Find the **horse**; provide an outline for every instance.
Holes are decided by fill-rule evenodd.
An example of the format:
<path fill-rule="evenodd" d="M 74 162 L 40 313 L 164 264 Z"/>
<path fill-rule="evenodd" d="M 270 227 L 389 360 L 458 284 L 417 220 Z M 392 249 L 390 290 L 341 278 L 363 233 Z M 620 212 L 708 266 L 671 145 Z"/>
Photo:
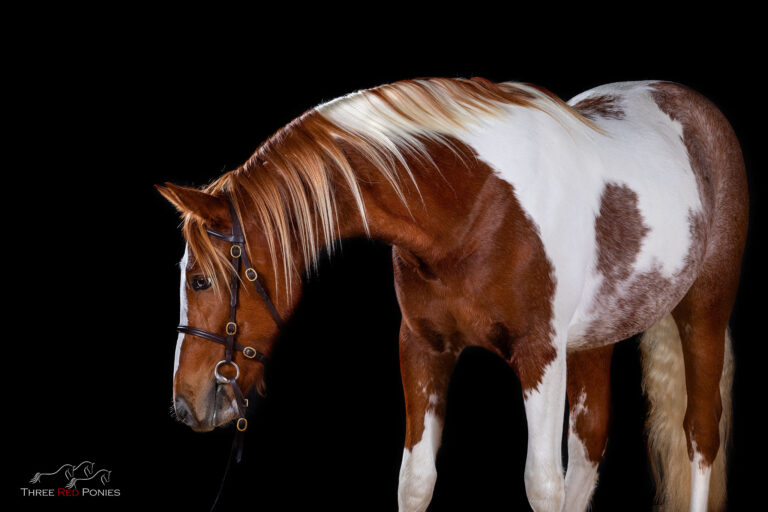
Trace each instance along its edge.
<path fill-rule="evenodd" d="M 174 361 L 173 402 L 179 418 L 196 431 L 208 431 L 242 416 L 238 388 L 263 390 L 264 367 L 280 329 L 277 318 L 289 318 L 301 296 L 301 274 L 315 269 L 321 251 L 333 254 L 342 238 L 368 237 L 391 244 L 396 293 L 402 316 L 398 342 L 406 412 L 406 436 L 399 477 L 398 500 L 400 512 L 426 511 L 437 479 L 435 460 L 441 440 L 448 382 L 459 355 L 465 347 L 480 346 L 503 358 L 520 378 L 528 431 L 524 484 L 533 511 L 582 511 L 588 509 L 609 433 L 611 345 L 642 332 L 643 388 L 649 400 L 648 444 L 657 482 L 657 503 L 662 510 L 721 510 L 725 505 L 725 463 L 728 440 L 733 359 L 728 323 L 737 290 L 748 219 L 746 172 L 738 140 L 724 115 L 704 96 L 681 84 L 661 81 L 624 82 L 598 86 L 565 102 L 542 87 L 516 82 L 495 83 L 484 79 L 429 78 L 401 81 L 352 93 L 312 108 L 267 139 L 245 163 L 201 189 L 170 184 L 155 186 L 180 211 L 186 247 L 181 264 L 181 323 L 200 327 L 179 330 Z M 241 292 L 232 283 L 258 282 L 264 294 Z M 566 472 L 561 457 L 566 403 L 568 412 Z M 223 341 L 227 334 L 227 357 L 209 341 Z M 240 253 L 248 258 L 245 280 L 240 272 Z M 230 285 L 230 302 L 222 291 Z"/>

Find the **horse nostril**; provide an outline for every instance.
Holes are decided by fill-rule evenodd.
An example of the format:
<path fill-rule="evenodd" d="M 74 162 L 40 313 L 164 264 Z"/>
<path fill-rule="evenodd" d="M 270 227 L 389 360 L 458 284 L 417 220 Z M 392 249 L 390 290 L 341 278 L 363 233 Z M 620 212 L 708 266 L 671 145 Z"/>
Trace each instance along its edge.
<path fill-rule="evenodd" d="M 175 399 L 174 403 L 176 415 L 179 420 L 184 423 L 191 426 L 196 425 L 197 423 L 196 419 L 187 403 L 184 398 L 179 396 Z"/>

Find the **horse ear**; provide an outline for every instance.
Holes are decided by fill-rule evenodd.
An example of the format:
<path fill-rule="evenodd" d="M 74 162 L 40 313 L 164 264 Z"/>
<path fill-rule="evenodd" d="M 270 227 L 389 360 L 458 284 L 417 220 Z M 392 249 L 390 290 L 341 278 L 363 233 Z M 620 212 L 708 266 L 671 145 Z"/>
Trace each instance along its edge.
<path fill-rule="evenodd" d="M 183 187 L 167 182 L 163 185 L 155 185 L 155 187 L 160 193 L 164 197 L 175 206 L 180 213 L 184 214 L 188 213 L 197 217 L 204 221 L 213 223 L 227 219 L 229 215 L 228 205 L 224 199 L 194 188 Z"/>

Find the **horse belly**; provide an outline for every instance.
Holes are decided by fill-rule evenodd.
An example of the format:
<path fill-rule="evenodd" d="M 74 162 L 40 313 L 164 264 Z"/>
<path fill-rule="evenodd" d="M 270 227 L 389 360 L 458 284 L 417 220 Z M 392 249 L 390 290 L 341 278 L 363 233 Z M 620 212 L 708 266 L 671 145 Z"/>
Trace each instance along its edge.
<path fill-rule="evenodd" d="M 684 296 L 695 279 L 695 273 L 688 271 L 672 276 L 665 275 L 657 269 L 633 274 L 623 282 L 609 285 L 611 289 L 597 294 L 590 306 L 590 311 L 583 321 L 582 330 L 574 329 L 569 333 L 568 349 L 583 349 L 599 347 L 626 339 L 651 327 L 676 306 Z"/>

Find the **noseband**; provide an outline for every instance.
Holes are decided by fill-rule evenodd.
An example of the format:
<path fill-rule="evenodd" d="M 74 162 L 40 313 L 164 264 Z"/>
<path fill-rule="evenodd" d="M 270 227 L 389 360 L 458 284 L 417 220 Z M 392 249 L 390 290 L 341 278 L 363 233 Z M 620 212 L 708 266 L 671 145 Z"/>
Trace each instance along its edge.
<path fill-rule="evenodd" d="M 236 425 L 237 430 L 241 432 L 247 429 L 246 410 L 248 403 L 237 382 L 240 372 L 239 366 L 233 359 L 233 351 L 240 351 L 245 358 L 258 361 L 264 364 L 269 359 L 266 355 L 247 345 L 242 345 L 235 340 L 238 329 L 236 319 L 240 281 L 240 273 L 241 263 L 245 268 L 244 277 L 252 283 L 278 327 L 282 327 L 283 322 L 272 301 L 258 279 L 258 274 L 252 266 L 245 249 L 245 240 L 241 224 L 237 215 L 230 197 L 226 197 L 232 219 L 232 234 L 221 233 L 206 227 L 207 233 L 214 237 L 231 243 L 229 252 L 231 259 L 230 294 L 230 303 L 229 320 L 225 327 L 225 334 L 223 335 L 195 327 L 180 325 L 176 328 L 178 332 L 206 339 L 225 346 L 225 357 L 215 365 L 213 374 L 217 383 L 222 384 L 230 384 L 234 394 L 239 416 Z M 235 371 L 235 377 L 226 377 L 220 373 L 220 366 L 232 365 Z"/>

